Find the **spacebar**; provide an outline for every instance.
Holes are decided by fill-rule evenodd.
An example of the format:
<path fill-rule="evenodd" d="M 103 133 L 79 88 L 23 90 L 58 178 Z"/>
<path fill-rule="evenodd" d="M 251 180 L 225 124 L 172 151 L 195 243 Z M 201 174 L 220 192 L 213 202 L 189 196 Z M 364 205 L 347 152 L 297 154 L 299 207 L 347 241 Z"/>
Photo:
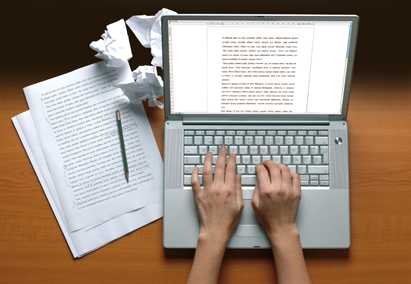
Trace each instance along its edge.
<path fill-rule="evenodd" d="M 251 185 L 253 186 L 257 184 L 258 182 L 257 175 L 242 175 L 241 178 L 241 184 L 244 185 Z"/>

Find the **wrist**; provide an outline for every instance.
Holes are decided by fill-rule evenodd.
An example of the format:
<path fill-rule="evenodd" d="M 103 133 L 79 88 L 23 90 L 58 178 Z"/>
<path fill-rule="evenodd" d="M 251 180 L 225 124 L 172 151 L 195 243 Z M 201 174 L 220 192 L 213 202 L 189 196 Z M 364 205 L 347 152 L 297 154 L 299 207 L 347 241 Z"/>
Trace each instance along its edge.
<path fill-rule="evenodd" d="M 272 232 L 267 232 L 272 246 L 276 245 L 285 241 L 293 240 L 297 240 L 300 241 L 300 235 L 297 227 L 296 224 L 279 229 L 275 230 Z"/>
<path fill-rule="evenodd" d="M 204 244 L 209 243 L 213 245 L 213 246 L 221 249 L 225 249 L 227 245 L 230 238 L 228 235 L 220 232 L 212 232 L 204 230 L 200 230 L 199 238 L 198 239 L 198 243 L 200 243 Z"/>

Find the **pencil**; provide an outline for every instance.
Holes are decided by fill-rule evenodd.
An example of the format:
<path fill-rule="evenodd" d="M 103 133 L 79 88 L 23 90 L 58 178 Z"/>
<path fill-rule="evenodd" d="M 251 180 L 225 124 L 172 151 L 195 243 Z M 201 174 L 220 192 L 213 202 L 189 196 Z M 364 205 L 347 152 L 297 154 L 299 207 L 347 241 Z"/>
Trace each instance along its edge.
<path fill-rule="evenodd" d="M 123 134 L 121 121 L 120 112 L 119 110 L 116 110 L 117 123 L 121 147 L 123 162 L 125 173 L 125 175 L 128 183 L 129 180 L 129 172 L 127 160 L 125 147 Z"/>

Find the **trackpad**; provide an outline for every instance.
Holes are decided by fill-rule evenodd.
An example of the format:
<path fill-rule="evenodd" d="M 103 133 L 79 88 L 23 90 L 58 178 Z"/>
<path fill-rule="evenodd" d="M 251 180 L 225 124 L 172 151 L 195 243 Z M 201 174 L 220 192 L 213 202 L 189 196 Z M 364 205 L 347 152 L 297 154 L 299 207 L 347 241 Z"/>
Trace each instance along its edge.
<path fill-rule="evenodd" d="M 238 226 L 236 230 L 236 235 L 240 237 L 261 237 L 266 236 L 265 230 L 264 229 L 258 221 L 256 217 L 253 209 L 251 204 L 251 200 L 244 200 L 244 206 L 241 218 Z"/>
<path fill-rule="evenodd" d="M 266 236 L 265 231 L 261 225 L 239 225 L 236 230 L 236 235 L 240 237 L 262 237 Z"/>

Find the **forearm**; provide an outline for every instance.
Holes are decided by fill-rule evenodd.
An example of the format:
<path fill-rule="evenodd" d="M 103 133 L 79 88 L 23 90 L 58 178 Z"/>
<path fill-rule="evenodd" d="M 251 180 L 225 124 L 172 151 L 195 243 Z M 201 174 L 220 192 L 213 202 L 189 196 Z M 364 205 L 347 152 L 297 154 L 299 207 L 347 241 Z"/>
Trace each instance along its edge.
<path fill-rule="evenodd" d="M 227 240 L 217 240 L 213 239 L 208 236 L 204 236 L 200 235 L 198 242 L 193 264 L 187 283 L 194 283 L 198 284 L 205 283 L 217 283 L 224 254 L 227 243 Z"/>
<path fill-rule="evenodd" d="M 294 229 L 291 233 L 283 234 L 277 234 L 270 237 L 271 242 L 274 256 L 277 273 L 278 282 L 279 284 L 292 283 L 312 283 L 306 267 L 300 240 L 300 236 L 297 229 Z"/>

